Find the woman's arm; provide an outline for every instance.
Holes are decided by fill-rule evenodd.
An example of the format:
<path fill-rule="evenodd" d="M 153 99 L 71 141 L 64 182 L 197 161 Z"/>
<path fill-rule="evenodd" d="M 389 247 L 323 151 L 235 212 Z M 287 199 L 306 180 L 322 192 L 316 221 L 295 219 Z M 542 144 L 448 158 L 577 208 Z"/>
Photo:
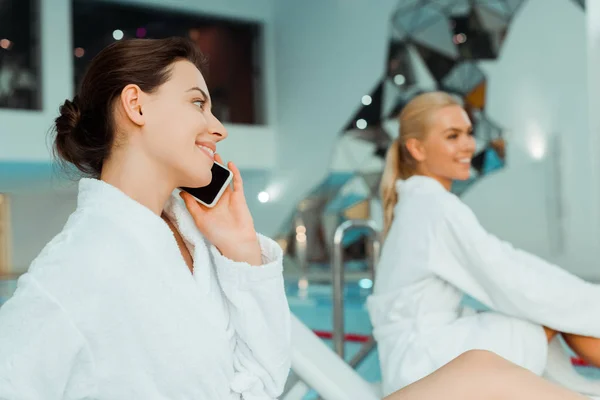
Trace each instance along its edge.
<path fill-rule="evenodd" d="M 290 313 L 285 293 L 282 272 L 282 251 L 274 241 L 259 235 L 262 253 L 263 265 L 253 266 L 247 263 L 233 261 L 223 256 L 214 245 L 211 250 L 215 263 L 220 284 L 229 304 L 232 341 L 234 360 L 235 378 L 231 385 L 233 391 L 241 394 L 244 400 L 267 399 L 275 399 L 281 394 L 288 376 L 291 361 Z"/>
<path fill-rule="evenodd" d="M 216 206 L 210 209 L 203 207 L 188 194 L 182 192 L 182 197 L 198 228 L 211 245 L 211 251 L 221 287 L 229 305 L 231 342 L 233 351 L 235 376 L 231 386 L 232 391 L 242 394 L 243 400 L 274 399 L 282 393 L 291 363 L 290 313 L 285 293 L 282 272 L 282 250 L 274 241 L 257 234 L 243 192 L 243 184 L 240 172 L 231 161 L 228 165 L 233 174 L 233 187 L 226 191 Z M 223 162 L 219 155 L 215 155 L 216 162 Z"/>
<path fill-rule="evenodd" d="M 436 226 L 430 266 L 437 275 L 486 305 L 499 312 L 529 320 L 562 332 L 600 337 L 600 319 L 592 317 L 600 311 L 600 286 L 589 283 L 542 259 L 529 253 L 516 249 L 510 244 L 490 234 L 480 225 L 472 211 L 465 205 L 457 200 L 444 205 L 444 215 Z"/>

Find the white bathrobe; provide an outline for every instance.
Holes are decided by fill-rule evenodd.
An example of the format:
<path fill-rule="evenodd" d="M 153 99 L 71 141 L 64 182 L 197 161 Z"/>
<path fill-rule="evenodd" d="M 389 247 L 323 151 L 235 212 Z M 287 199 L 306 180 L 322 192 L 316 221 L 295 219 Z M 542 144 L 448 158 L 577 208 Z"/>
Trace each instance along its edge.
<path fill-rule="evenodd" d="M 170 229 L 162 219 L 112 186 L 98 180 L 84 179 L 80 181 L 77 209 L 69 219 L 63 231 L 48 244 L 19 281 L 15 294 L 0 310 L 0 399 L 17 400 L 91 399 L 98 400 L 169 400 L 274 399 L 282 392 L 290 366 L 290 316 L 282 279 L 282 253 L 276 242 L 260 236 L 264 266 L 255 266 L 227 259 L 199 233 L 183 202 L 175 193 L 164 210 L 183 236 L 194 260 L 194 273 L 190 273 Z"/>
<path fill-rule="evenodd" d="M 378 345 L 385 393 L 389 393 L 424 377 L 467 350 L 476 349 L 489 350 L 539 375 L 543 373 L 546 365 L 548 345 L 542 325 L 564 332 L 600 337 L 600 286 L 588 283 L 535 256 L 516 249 L 485 231 L 469 208 L 434 179 L 415 176 L 397 183 L 399 201 L 395 209 L 395 219 L 383 247 L 373 295 L 368 300 L 368 307 Z M 468 294 L 494 311 L 476 313 L 461 306 L 463 294 Z"/>

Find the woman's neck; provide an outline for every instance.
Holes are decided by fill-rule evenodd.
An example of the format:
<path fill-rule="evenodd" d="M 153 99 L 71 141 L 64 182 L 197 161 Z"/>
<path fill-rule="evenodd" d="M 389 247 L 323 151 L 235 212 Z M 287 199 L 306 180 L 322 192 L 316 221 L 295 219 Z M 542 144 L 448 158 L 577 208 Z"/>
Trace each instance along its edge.
<path fill-rule="evenodd" d="M 446 190 L 450 191 L 452 186 L 453 181 L 450 179 L 424 172 L 417 172 L 416 176 L 417 175 L 425 176 L 433 179 L 440 183 Z"/>
<path fill-rule="evenodd" d="M 448 191 L 450 191 L 452 186 L 452 180 L 445 178 L 432 176 L 432 178 L 436 180 Z"/>
<path fill-rule="evenodd" d="M 106 160 L 103 166 L 100 179 L 117 188 L 134 200 L 145 206 L 160 217 L 166 203 L 175 187 L 174 185 L 166 174 L 161 174 L 158 168 L 144 156 L 136 156 L 129 154 L 126 155 L 116 151 L 110 158 Z"/>

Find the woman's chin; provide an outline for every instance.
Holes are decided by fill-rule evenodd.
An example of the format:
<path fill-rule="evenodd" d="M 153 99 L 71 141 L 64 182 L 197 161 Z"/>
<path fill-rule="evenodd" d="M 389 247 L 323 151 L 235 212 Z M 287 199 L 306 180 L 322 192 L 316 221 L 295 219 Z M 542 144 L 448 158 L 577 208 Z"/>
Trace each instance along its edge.
<path fill-rule="evenodd" d="M 452 179 L 455 181 L 466 181 L 470 179 L 471 178 L 471 174 L 469 173 L 465 173 L 467 174 L 458 174 Z"/>
<path fill-rule="evenodd" d="M 202 175 L 190 176 L 187 180 L 186 178 L 186 183 L 185 187 L 196 188 L 204 187 L 209 185 L 212 180 L 212 174 L 209 170 L 209 172 Z"/>

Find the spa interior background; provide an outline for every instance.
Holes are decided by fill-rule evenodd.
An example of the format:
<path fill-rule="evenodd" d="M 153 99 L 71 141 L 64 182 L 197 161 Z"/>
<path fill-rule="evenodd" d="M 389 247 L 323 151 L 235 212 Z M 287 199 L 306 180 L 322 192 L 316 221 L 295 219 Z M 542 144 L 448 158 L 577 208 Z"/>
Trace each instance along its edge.
<path fill-rule="evenodd" d="M 474 122 L 478 148 L 471 181 L 455 185 L 453 189 L 473 209 L 486 229 L 522 248 L 541 256 L 586 279 L 600 282 L 599 248 L 600 226 L 600 0 L 563 0 L 385 0 L 0 0 L 0 285 L 0 304 L 10 296 L 18 277 L 51 238 L 58 233 L 76 205 L 76 183 L 52 165 L 48 131 L 62 101 L 71 96 L 88 62 L 105 44 L 128 37 L 190 36 L 209 57 L 212 69 L 207 83 L 215 101 L 215 113 L 226 123 L 230 136 L 218 150 L 224 157 L 235 161 L 242 171 L 246 194 L 258 231 L 276 239 L 285 250 L 285 276 L 292 311 L 327 342 L 331 334 L 333 233 L 346 220 L 368 220 L 381 229 L 381 211 L 377 192 L 385 150 L 397 133 L 396 114 L 415 93 L 440 88 L 461 96 Z M 371 331 L 363 302 L 372 287 L 368 230 L 354 229 L 341 242 L 346 271 L 346 322 L 348 357 L 354 354 Z M 368 381 L 380 379 L 375 351 L 356 367 Z"/>

